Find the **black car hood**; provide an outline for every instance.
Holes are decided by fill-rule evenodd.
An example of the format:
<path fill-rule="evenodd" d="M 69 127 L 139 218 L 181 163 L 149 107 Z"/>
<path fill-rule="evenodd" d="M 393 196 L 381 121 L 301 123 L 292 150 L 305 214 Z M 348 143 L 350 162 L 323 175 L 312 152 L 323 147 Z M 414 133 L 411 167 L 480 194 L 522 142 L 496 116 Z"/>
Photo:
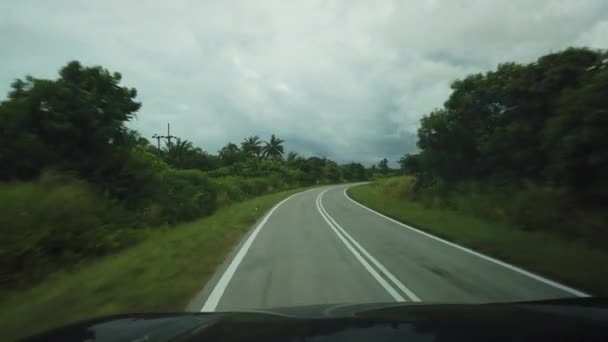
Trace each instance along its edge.
<path fill-rule="evenodd" d="M 184 340 L 189 341 L 366 341 L 452 341 L 456 340 L 477 341 L 500 340 L 593 340 L 608 341 L 608 300 L 592 298 L 547 301 L 500 304 L 403 304 L 385 303 L 346 305 L 323 305 L 294 307 L 242 312 L 151 314 L 139 314 L 112 316 L 86 321 L 63 327 L 25 339 L 29 341 L 131 341 L 135 342 Z"/>

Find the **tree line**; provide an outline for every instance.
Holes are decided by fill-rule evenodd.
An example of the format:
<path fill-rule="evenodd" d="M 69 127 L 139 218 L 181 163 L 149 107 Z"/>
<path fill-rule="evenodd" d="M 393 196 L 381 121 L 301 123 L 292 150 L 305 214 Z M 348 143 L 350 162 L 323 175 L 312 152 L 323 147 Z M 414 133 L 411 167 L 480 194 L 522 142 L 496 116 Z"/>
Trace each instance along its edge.
<path fill-rule="evenodd" d="M 209 172 L 213 175 L 258 176 L 264 174 L 250 169 L 258 167 L 270 172 L 283 168 L 291 169 L 297 173 L 294 177 L 304 185 L 313 182 L 363 180 L 368 176 L 363 165 L 356 163 L 340 165 L 326 158 L 311 157 L 305 158 L 292 151 L 284 160 L 284 140 L 272 134 L 266 142 L 255 136 L 246 137 L 239 145 L 229 142 L 214 155 L 180 138 L 168 142 L 159 150 L 137 132 L 126 127 L 125 123 L 133 119 L 141 104 L 136 100 L 137 90 L 120 86 L 121 74 L 112 73 L 101 67 L 84 67 L 75 61 L 69 63 L 59 71 L 60 77 L 55 80 L 40 79 L 29 76 L 13 82 L 7 99 L 0 103 L 0 180 L 33 180 L 45 169 L 54 169 L 73 173 L 100 186 L 105 190 L 119 198 L 139 185 L 137 172 L 141 169 L 155 169 L 161 162 L 174 169 L 193 169 Z M 118 183 L 129 184 L 129 188 L 114 187 Z"/>
<path fill-rule="evenodd" d="M 405 155 L 400 161 L 402 169 L 417 176 L 417 187 L 425 188 L 440 181 L 455 182 L 480 180 L 497 184 L 522 184 L 529 182 L 565 189 L 575 200 L 586 205 L 605 206 L 608 196 L 608 142 L 606 135 L 608 124 L 608 54 L 604 51 L 585 48 L 569 48 L 563 51 L 547 54 L 528 64 L 504 63 L 491 71 L 473 74 L 451 83 L 452 92 L 442 107 L 422 117 L 418 134 L 418 153 Z"/>
<path fill-rule="evenodd" d="M 0 276 L 0 284 L 22 284 L 41 277 L 57 268 L 75 264 L 84 259 L 106 254 L 134 243 L 138 240 L 140 228 L 156 227 L 193 219 L 210 214 L 222 206 L 254 196 L 276 191 L 315 184 L 367 180 L 370 172 L 360 163 L 339 164 L 332 160 L 316 156 L 306 157 L 290 151 L 285 157 L 284 140 L 273 134 L 265 141 L 254 135 L 246 138 L 239 144 L 229 142 L 214 155 L 180 137 L 168 141 L 160 148 L 126 125 L 141 107 L 136 89 L 121 86 L 122 75 L 99 66 L 87 67 L 74 60 L 61 68 L 57 79 L 43 79 L 30 76 L 13 81 L 6 99 L 0 102 Z"/>

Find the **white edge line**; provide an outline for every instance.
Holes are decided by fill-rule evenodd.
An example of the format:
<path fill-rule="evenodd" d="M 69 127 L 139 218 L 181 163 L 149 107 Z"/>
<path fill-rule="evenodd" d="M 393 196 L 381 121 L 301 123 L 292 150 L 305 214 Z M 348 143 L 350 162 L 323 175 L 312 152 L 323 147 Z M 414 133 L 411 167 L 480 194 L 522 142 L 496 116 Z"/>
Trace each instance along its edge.
<path fill-rule="evenodd" d="M 414 302 L 421 302 L 421 299 L 417 296 L 410 290 L 375 258 L 364 248 L 337 223 L 331 216 L 324 207 L 322 203 L 323 196 L 325 193 L 324 191 L 319 198 L 319 204 L 321 208 L 325 214 L 333 223 L 350 241 L 354 245 L 389 279 L 404 293 Z"/>
<path fill-rule="evenodd" d="M 480 253 L 470 249 L 451 242 L 425 232 L 398 221 L 374 210 L 352 199 L 347 193 L 347 190 L 351 187 L 346 187 L 343 192 L 346 198 L 355 204 L 392 222 L 411 230 L 430 238 L 441 242 L 491 262 L 532 278 L 536 280 L 552 286 L 561 290 L 580 297 L 591 297 L 591 295 L 548 279 L 518 267 Z"/>
<path fill-rule="evenodd" d="M 328 219 L 323 212 L 320 206 L 319 198 L 329 189 L 322 191 L 317 197 L 316 202 L 317 209 L 322 217 L 338 237 L 364 267 L 381 286 L 398 302 L 404 302 L 405 300 L 385 279 L 384 280 L 359 253 L 340 233 L 333 225 Z"/>
<path fill-rule="evenodd" d="M 258 234 L 275 210 L 279 208 L 284 203 L 295 196 L 314 189 L 310 189 L 292 195 L 284 199 L 269 210 L 263 219 L 259 223 L 235 256 L 213 289 L 200 311 L 203 312 L 211 312 L 215 310 L 225 290 L 242 260 Z"/>

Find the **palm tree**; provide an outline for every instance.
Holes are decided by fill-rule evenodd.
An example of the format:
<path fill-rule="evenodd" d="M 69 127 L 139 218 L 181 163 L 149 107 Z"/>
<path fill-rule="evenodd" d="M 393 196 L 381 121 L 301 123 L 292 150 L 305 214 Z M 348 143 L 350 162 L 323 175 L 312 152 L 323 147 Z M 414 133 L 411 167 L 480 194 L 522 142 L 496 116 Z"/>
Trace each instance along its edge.
<path fill-rule="evenodd" d="M 167 156 L 169 160 L 175 167 L 182 168 L 186 166 L 187 159 L 194 149 L 193 145 L 190 141 L 177 138 L 177 143 L 172 143 L 167 145 Z"/>
<path fill-rule="evenodd" d="M 282 139 L 278 138 L 273 134 L 268 142 L 264 142 L 265 146 L 262 149 L 262 155 L 267 158 L 271 158 L 273 159 L 277 158 L 281 158 L 284 153 L 283 142 L 284 142 Z"/>
<path fill-rule="evenodd" d="M 241 144 L 241 150 L 246 153 L 252 155 L 258 156 L 259 157 L 262 151 L 262 147 L 261 144 L 262 142 L 258 136 L 251 136 L 249 137 L 244 139 L 244 140 Z"/>
<path fill-rule="evenodd" d="M 228 166 L 233 164 L 244 160 L 245 156 L 240 148 L 234 143 L 228 142 L 228 144 L 218 151 L 218 156 L 223 165 L 224 166 Z"/>
<path fill-rule="evenodd" d="M 293 152 L 289 152 L 286 158 L 286 160 L 289 164 L 290 163 L 295 161 L 297 157 L 299 157 L 298 153 L 291 151 Z"/>

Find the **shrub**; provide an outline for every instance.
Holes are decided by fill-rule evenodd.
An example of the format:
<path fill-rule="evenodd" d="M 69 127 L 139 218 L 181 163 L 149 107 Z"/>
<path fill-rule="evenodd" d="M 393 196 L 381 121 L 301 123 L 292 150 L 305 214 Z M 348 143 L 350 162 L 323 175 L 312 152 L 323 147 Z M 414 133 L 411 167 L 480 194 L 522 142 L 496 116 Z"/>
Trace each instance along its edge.
<path fill-rule="evenodd" d="M 163 219 L 169 223 L 175 223 L 181 221 L 190 220 L 199 217 L 211 214 L 216 208 L 216 203 L 217 189 L 215 185 L 205 173 L 197 170 L 176 170 L 172 169 L 164 173 L 162 185 L 157 192 L 156 197 L 161 209 Z"/>
<path fill-rule="evenodd" d="M 13 283 L 42 276 L 61 266 L 70 265 L 78 262 L 84 258 L 102 255 L 135 242 L 137 236 L 131 229 L 119 230 L 117 226 L 120 222 L 129 221 L 129 215 L 109 200 L 95 193 L 91 186 L 83 181 L 67 176 L 44 174 L 36 182 L 14 182 L 0 184 L 0 226 L 2 230 L 0 237 L 0 269 L 2 282 Z"/>
<path fill-rule="evenodd" d="M 34 182 L 0 183 L 0 284 L 20 284 L 38 279 L 59 268 L 69 267 L 84 260 L 102 255 L 136 243 L 145 234 L 134 227 L 146 227 L 177 223 L 209 215 L 221 206 L 295 185 L 283 180 L 279 174 L 271 174 L 264 177 L 251 178 L 235 176 L 211 178 L 204 172 L 197 170 L 177 170 L 170 168 L 156 157 L 143 150 L 138 150 L 133 159 L 116 177 L 125 180 L 119 184 L 125 196 L 112 199 L 107 195 L 102 194 L 103 185 L 90 183 L 70 175 L 45 172 Z M 129 195 L 129 186 L 134 186 L 136 191 Z M 134 180 L 130 185 L 128 179 Z"/>
<path fill-rule="evenodd" d="M 209 176 L 214 177 L 227 177 L 231 175 L 232 173 L 231 169 L 228 167 L 223 167 L 216 169 L 209 172 Z"/>
<path fill-rule="evenodd" d="M 234 202 L 243 200 L 246 196 L 243 190 L 242 182 L 242 178 L 233 176 L 217 178 L 213 180 L 217 187 L 219 193 L 222 200 L 226 205 Z"/>
<path fill-rule="evenodd" d="M 414 195 L 413 190 L 414 181 L 414 177 L 408 176 L 402 176 L 389 178 L 382 182 L 383 191 L 393 197 L 398 198 L 412 198 Z"/>
<path fill-rule="evenodd" d="M 245 184 L 246 184 L 246 188 L 245 192 L 250 196 L 258 196 L 267 193 L 271 188 L 269 180 L 264 178 L 253 178 L 249 179 L 246 179 Z"/>
<path fill-rule="evenodd" d="M 245 199 L 297 186 L 297 182 L 291 183 L 284 181 L 280 175 L 269 175 L 265 177 L 258 177 L 252 178 L 236 176 L 231 176 L 211 179 L 217 188 L 218 193 L 216 201 L 220 207 L 231 203 L 241 201 Z"/>
<path fill-rule="evenodd" d="M 529 184 L 525 188 L 518 191 L 513 192 L 511 199 L 503 204 L 506 206 L 508 214 L 512 221 L 526 230 L 555 229 L 563 230 L 566 227 L 558 228 L 565 212 L 563 197 L 564 199 L 564 194 L 558 190 L 548 187 L 541 187 L 537 185 Z M 560 232 L 565 233 L 565 231 Z"/>
<path fill-rule="evenodd" d="M 605 229 L 608 219 L 608 215 L 603 211 L 583 206 L 570 196 L 566 189 L 540 185 L 530 182 L 519 185 L 498 185 L 488 182 L 469 181 L 449 184 L 437 181 L 431 186 L 408 192 L 405 186 L 404 176 L 385 180 L 380 183 L 384 191 L 392 196 L 400 196 L 400 192 L 406 196 L 410 195 L 410 199 L 416 200 L 426 207 L 442 207 L 460 211 L 481 218 L 508 223 L 525 230 L 536 231 L 551 231 L 562 235 L 568 238 L 582 238 L 593 244 L 598 244 L 593 240 L 604 241 L 608 235 Z"/>

